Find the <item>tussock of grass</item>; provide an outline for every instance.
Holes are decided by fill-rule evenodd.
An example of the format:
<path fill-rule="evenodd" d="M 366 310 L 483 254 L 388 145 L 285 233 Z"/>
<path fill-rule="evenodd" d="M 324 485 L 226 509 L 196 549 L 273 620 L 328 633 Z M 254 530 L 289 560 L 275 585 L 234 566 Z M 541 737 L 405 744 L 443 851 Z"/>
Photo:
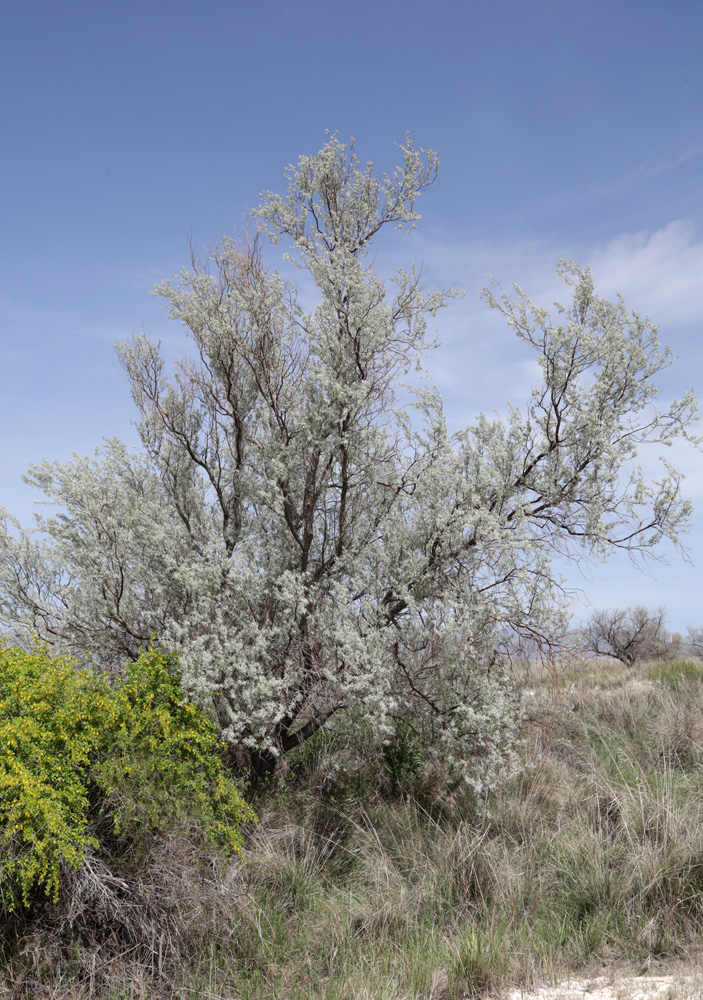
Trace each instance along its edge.
<path fill-rule="evenodd" d="M 194 864 L 183 841 L 166 842 L 143 870 L 141 883 L 171 914 L 167 939 L 155 934 L 151 961 L 111 953 L 104 941 L 76 940 L 72 952 L 47 910 L 4 958 L 5 978 L 18 995 L 77 997 L 211 996 L 244 1000 L 351 1000 L 441 1000 L 500 995 L 501 990 L 557 977 L 566 970 L 590 972 L 607 963 L 640 964 L 684 955 L 701 936 L 703 923 L 703 674 L 698 663 L 645 664 L 634 672 L 601 662 L 565 672 L 556 698 L 538 670 L 525 679 L 536 721 L 548 726 L 551 743 L 536 728 L 525 746 L 523 771 L 483 801 L 445 785 L 436 762 L 404 783 L 375 759 L 344 743 L 344 733 L 319 740 L 253 803 L 261 821 L 246 832 L 245 865 L 204 859 Z"/>
<path fill-rule="evenodd" d="M 653 663 L 650 667 L 648 672 L 650 677 L 665 684 L 672 690 L 677 692 L 681 689 L 700 684 L 703 680 L 703 662 L 690 660 L 671 660 Z"/>

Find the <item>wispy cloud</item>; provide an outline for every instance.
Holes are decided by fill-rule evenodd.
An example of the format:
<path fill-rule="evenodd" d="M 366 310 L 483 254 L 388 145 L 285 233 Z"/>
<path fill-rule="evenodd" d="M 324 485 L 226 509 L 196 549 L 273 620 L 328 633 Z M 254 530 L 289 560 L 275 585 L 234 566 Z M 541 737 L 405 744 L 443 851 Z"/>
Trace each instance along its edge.
<path fill-rule="evenodd" d="M 565 299 L 564 286 L 554 271 L 559 258 L 573 258 L 592 269 L 598 293 L 608 297 L 620 291 L 629 307 L 648 314 L 660 325 L 688 323 L 703 319 L 703 238 L 691 221 L 675 220 L 659 230 L 620 233 L 604 242 L 558 244 L 548 240 L 444 242 L 440 239 L 418 239 L 415 243 L 432 279 L 439 284 L 464 284 L 467 293 L 462 308 L 463 314 L 473 318 L 483 308 L 478 301 L 479 290 L 488 283 L 487 274 L 493 274 L 508 290 L 512 280 L 522 286 L 533 299 L 547 305 L 555 299 Z"/>
<path fill-rule="evenodd" d="M 619 291 L 630 306 L 650 315 L 652 319 L 660 324 L 686 324 L 697 321 L 703 323 L 703 240 L 697 237 L 696 229 L 690 222 L 678 220 L 657 231 L 622 234 L 602 246 L 593 248 L 588 256 L 597 285 L 603 295 L 611 295 Z"/>
<path fill-rule="evenodd" d="M 703 146 L 698 146 L 690 149 L 673 158 L 663 159 L 648 165 L 644 165 L 614 181 L 605 190 L 606 194 L 616 193 L 629 188 L 634 184 L 664 175 L 691 161 L 703 157 Z"/>
<path fill-rule="evenodd" d="M 632 192 L 642 199 L 645 188 L 655 201 L 657 200 L 657 184 L 658 180 L 703 157 L 703 146 L 694 146 L 672 157 L 655 159 L 640 164 L 634 169 L 610 176 L 602 174 L 589 182 L 579 181 L 578 186 L 567 184 L 551 193 L 543 193 L 530 205 L 530 217 L 541 219 L 575 209 L 591 206 L 601 218 L 606 211 L 605 204 Z M 670 187 L 673 182 L 670 177 L 666 182 Z"/>

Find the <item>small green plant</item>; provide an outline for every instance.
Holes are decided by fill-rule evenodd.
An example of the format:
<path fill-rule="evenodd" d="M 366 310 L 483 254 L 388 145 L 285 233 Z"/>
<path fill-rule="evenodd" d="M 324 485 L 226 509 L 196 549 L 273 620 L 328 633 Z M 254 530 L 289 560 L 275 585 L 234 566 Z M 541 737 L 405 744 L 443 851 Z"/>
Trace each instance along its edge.
<path fill-rule="evenodd" d="M 151 649 L 128 667 L 125 679 L 114 689 L 94 671 L 80 670 L 69 658 L 51 657 L 47 648 L 38 644 L 31 653 L 2 643 L 0 649 L 0 900 L 8 912 L 27 904 L 35 888 L 57 901 L 62 866 L 77 870 L 88 849 L 101 850 L 95 827 L 107 815 L 118 839 L 155 834 L 188 816 L 201 829 L 210 843 L 228 853 L 241 851 L 241 823 L 257 819 L 223 768 L 215 728 L 202 711 L 184 700 L 174 669 L 174 658 Z"/>
<path fill-rule="evenodd" d="M 389 741 L 383 745 L 382 753 L 385 770 L 394 786 L 403 787 L 417 778 L 422 771 L 426 758 L 426 753 L 419 744 L 417 733 L 407 721 L 401 720 L 396 722 L 394 734 Z"/>
<path fill-rule="evenodd" d="M 464 997 L 482 997 L 492 992 L 499 987 L 503 977 L 503 968 L 506 963 L 504 937 L 504 928 L 482 928 L 469 924 L 457 947 L 457 955 L 451 971 L 450 981 L 454 995 Z"/>

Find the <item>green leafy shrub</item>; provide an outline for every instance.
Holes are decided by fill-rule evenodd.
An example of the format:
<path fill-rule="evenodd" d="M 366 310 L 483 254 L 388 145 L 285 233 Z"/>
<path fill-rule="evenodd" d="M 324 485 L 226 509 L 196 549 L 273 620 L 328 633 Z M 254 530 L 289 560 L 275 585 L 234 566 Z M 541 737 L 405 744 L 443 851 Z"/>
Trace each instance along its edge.
<path fill-rule="evenodd" d="M 174 669 L 174 657 L 151 649 L 128 667 L 125 679 L 114 689 L 95 672 L 78 669 L 69 658 L 51 658 L 48 648 L 37 644 L 32 653 L 0 643 L 0 906 L 9 911 L 28 904 L 30 895 L 37 888 L 56 901 L 62 865 L 77 870 L 89 848 L 99 852 L 101 845 L 96 833 L 108 817 L 114 837 L 124 840 L 152 836 L 185 821 L 195 823 L 212 845 L 230 854 L 241 851 L 241 823 L 257 819 L 224 769 L 219 754 L 221 745 L 211 722 L 199 708 L 185 702 Z"/>

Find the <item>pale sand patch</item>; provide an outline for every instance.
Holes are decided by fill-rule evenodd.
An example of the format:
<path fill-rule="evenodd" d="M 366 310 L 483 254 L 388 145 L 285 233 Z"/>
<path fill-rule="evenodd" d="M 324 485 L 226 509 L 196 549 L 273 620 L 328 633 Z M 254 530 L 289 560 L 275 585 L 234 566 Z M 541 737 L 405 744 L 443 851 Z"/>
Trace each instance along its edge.
<path fill-rule="evenodd" d="M 531 991 L 517 989 L 507 994 L 506 1000 L 703 1000 L 703 977 L 699 974 L 686 976 L 676 975 L 659 975 L 633 976 L 620 978 L 602 977 L 568 980 L 556 986 L 544 986 Z"/>

